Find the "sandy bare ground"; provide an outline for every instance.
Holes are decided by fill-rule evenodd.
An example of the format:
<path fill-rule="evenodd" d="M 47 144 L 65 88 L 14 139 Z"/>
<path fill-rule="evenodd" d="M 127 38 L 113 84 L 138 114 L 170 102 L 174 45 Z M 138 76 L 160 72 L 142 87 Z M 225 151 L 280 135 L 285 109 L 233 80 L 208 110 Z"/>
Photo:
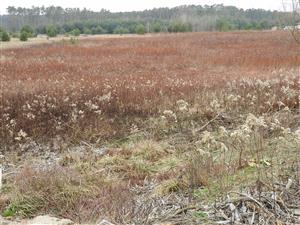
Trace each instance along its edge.
<path fill-rule="evenodd" d="M 0 42 L 0 48 L 1 50 L 5 49 L 16 48 L 27 47 L 35 45 L 51 43 L 57 42 L 65 40 L 69 40 L 73 37 L 71 36 L 60 35 L 58 36 L 53 38 L 49 38 L 45 35 L 42 35 L 35 38 L 29 38 L 28 41 L 24 42 L 21 41 L 17 38 L 11 38 L 11 42 Z M 103 35 L 82 35 L 78 37 L 74 37 L 79 40 L 92 39 L 105 39 L 126 38 L 139 37 L 142 38 L 147 37 L 160 36 L 160 34 L 155 35 L 155 34 L 138 35 L 134 34 L 119 35 L 115 34 L 107 34 Z"/>

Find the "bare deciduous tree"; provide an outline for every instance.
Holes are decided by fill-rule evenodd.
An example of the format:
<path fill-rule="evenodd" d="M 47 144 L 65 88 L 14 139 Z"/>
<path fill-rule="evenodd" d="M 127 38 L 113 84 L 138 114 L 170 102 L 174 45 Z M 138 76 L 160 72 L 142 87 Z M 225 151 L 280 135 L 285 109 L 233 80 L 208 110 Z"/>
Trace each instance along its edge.
<path fill-rule="evenodd" d="M 300 0 L 283 0 L 283 6 L 285 11 L 290 11 L 292 15 L 291 24 L 291 32 L 296 41 L 300 44 Z"/>

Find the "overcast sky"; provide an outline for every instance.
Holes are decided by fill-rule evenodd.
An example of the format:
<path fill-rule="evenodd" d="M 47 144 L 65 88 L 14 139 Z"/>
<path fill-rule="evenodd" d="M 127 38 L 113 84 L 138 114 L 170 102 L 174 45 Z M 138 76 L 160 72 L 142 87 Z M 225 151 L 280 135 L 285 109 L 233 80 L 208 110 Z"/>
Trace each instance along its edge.
<path fill-rule="evenodd" d="M 274 10 L 282 10 L 282 0 L 1 0 L 0 9 L 0 14 L 5 14 L 8 6 L 24 7 L 39 6 L 48 6 L 52 5 L 72 8 L 75 7 L 83 8 L 85 7 L 92 10 L 97 11 L 101 10 L 102 8 L 107 9 L 114 12 L 119 11 L 129 11 L 149 9 L 161 7 L 171 7 L 188 4 L 203 5 L 207 4 L 209 5 L 216 4 L 233 5 L 244 9 L 251 8 L 260 8 Z"/>

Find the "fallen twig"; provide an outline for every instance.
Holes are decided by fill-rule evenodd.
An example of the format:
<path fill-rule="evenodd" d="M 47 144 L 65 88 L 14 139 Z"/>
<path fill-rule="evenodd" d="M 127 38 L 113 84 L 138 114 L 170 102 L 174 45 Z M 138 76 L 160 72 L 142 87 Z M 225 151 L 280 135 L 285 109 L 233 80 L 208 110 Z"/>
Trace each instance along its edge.
<path fill-rule="evenodd" d="M 202 131 L 209 125 L 214 121 L 217 119 L 218 119 L 218 118 L 221 114 L 222 113 L 218 113 L 213 119 L 209 121 L 201 127 L 195 131 L 197 132 L 201 132 Z"/>

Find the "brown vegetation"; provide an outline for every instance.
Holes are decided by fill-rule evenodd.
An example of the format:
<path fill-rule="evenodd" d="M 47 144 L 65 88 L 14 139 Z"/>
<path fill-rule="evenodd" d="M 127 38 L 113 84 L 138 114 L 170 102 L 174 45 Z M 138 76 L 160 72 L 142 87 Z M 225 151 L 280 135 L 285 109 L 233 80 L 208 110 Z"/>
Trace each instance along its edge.
<path fill-rule="evenodd" d="M 59 134 L 71 133 L 76 136 L 76 131 L 83 128 L 100 134 L 100 139 L 125 131 L 119 127 L 121 121 L 116 122 L 120 115 L 128 117 L 143 117 L 156 114 L 166 109 L 171 109 L 175 101 L 180 98 L 191 102 L 195 102 L 195 94 L 204 95 L 210 90 L 222 87 L 230 80 L 244 78 L 265 78 L 279 74 L 284 70 L 296 69 L 300 62 L 299 48 L 287 32 L 238 32 L 236 33 L 207 33 L 159 36 L 150 38 L 136 38 L 87 40 L 81 43 L 73 45 L 67 42 L 22 49 L 3 50 L 0 63 L 1 71 L 1 89 L 0 128 L 2 141 L 13 140 L 21 130 L 31 137 L 52 136 Z M 115 121 L 106 120 L 107 116 Z"/>
<path fill-rule="evenodd" d="M 4 216 L 28 217 L 43 213 L 48 213 L 69 218 L 79 222 L 94 222 L 101 218 L 107 218 L 116 223 L 150 224 L 176 221 L 180 224 L 203 224 L 209 220 L 220 220 L 208 213 L 211 202 L 231 191 L 255 190 L 254 196 L 260 196 L 262 185 L 268 194 L 276 185 L 285 186 L 288 180 L 292 180 L 293 189 L 299 182 L 299 147 L 300 143 L 299 84 L 300 46 L 296 45 L 288 32 L 237 32 L 233 33 L 204 33 L 158 36 L 146 38 L 131 38 L 87 40 L 77 43 L 65 42 L 22 49 L 4 50 L 1 59 L 1 87 L 0 126 L 3 157 L 1 162 L 14 171 L 9 175 L 4 176 L 5 183 L 0 201 L 0 207 Z M 255 223 L 261 218 L 255 209 L 248 207 Z M 274 220 L 294 221 L 282 214 L 278 218 L 272 214 Z M 294 198 L 292 194 L 283 196 L 287 202 Z"/>

